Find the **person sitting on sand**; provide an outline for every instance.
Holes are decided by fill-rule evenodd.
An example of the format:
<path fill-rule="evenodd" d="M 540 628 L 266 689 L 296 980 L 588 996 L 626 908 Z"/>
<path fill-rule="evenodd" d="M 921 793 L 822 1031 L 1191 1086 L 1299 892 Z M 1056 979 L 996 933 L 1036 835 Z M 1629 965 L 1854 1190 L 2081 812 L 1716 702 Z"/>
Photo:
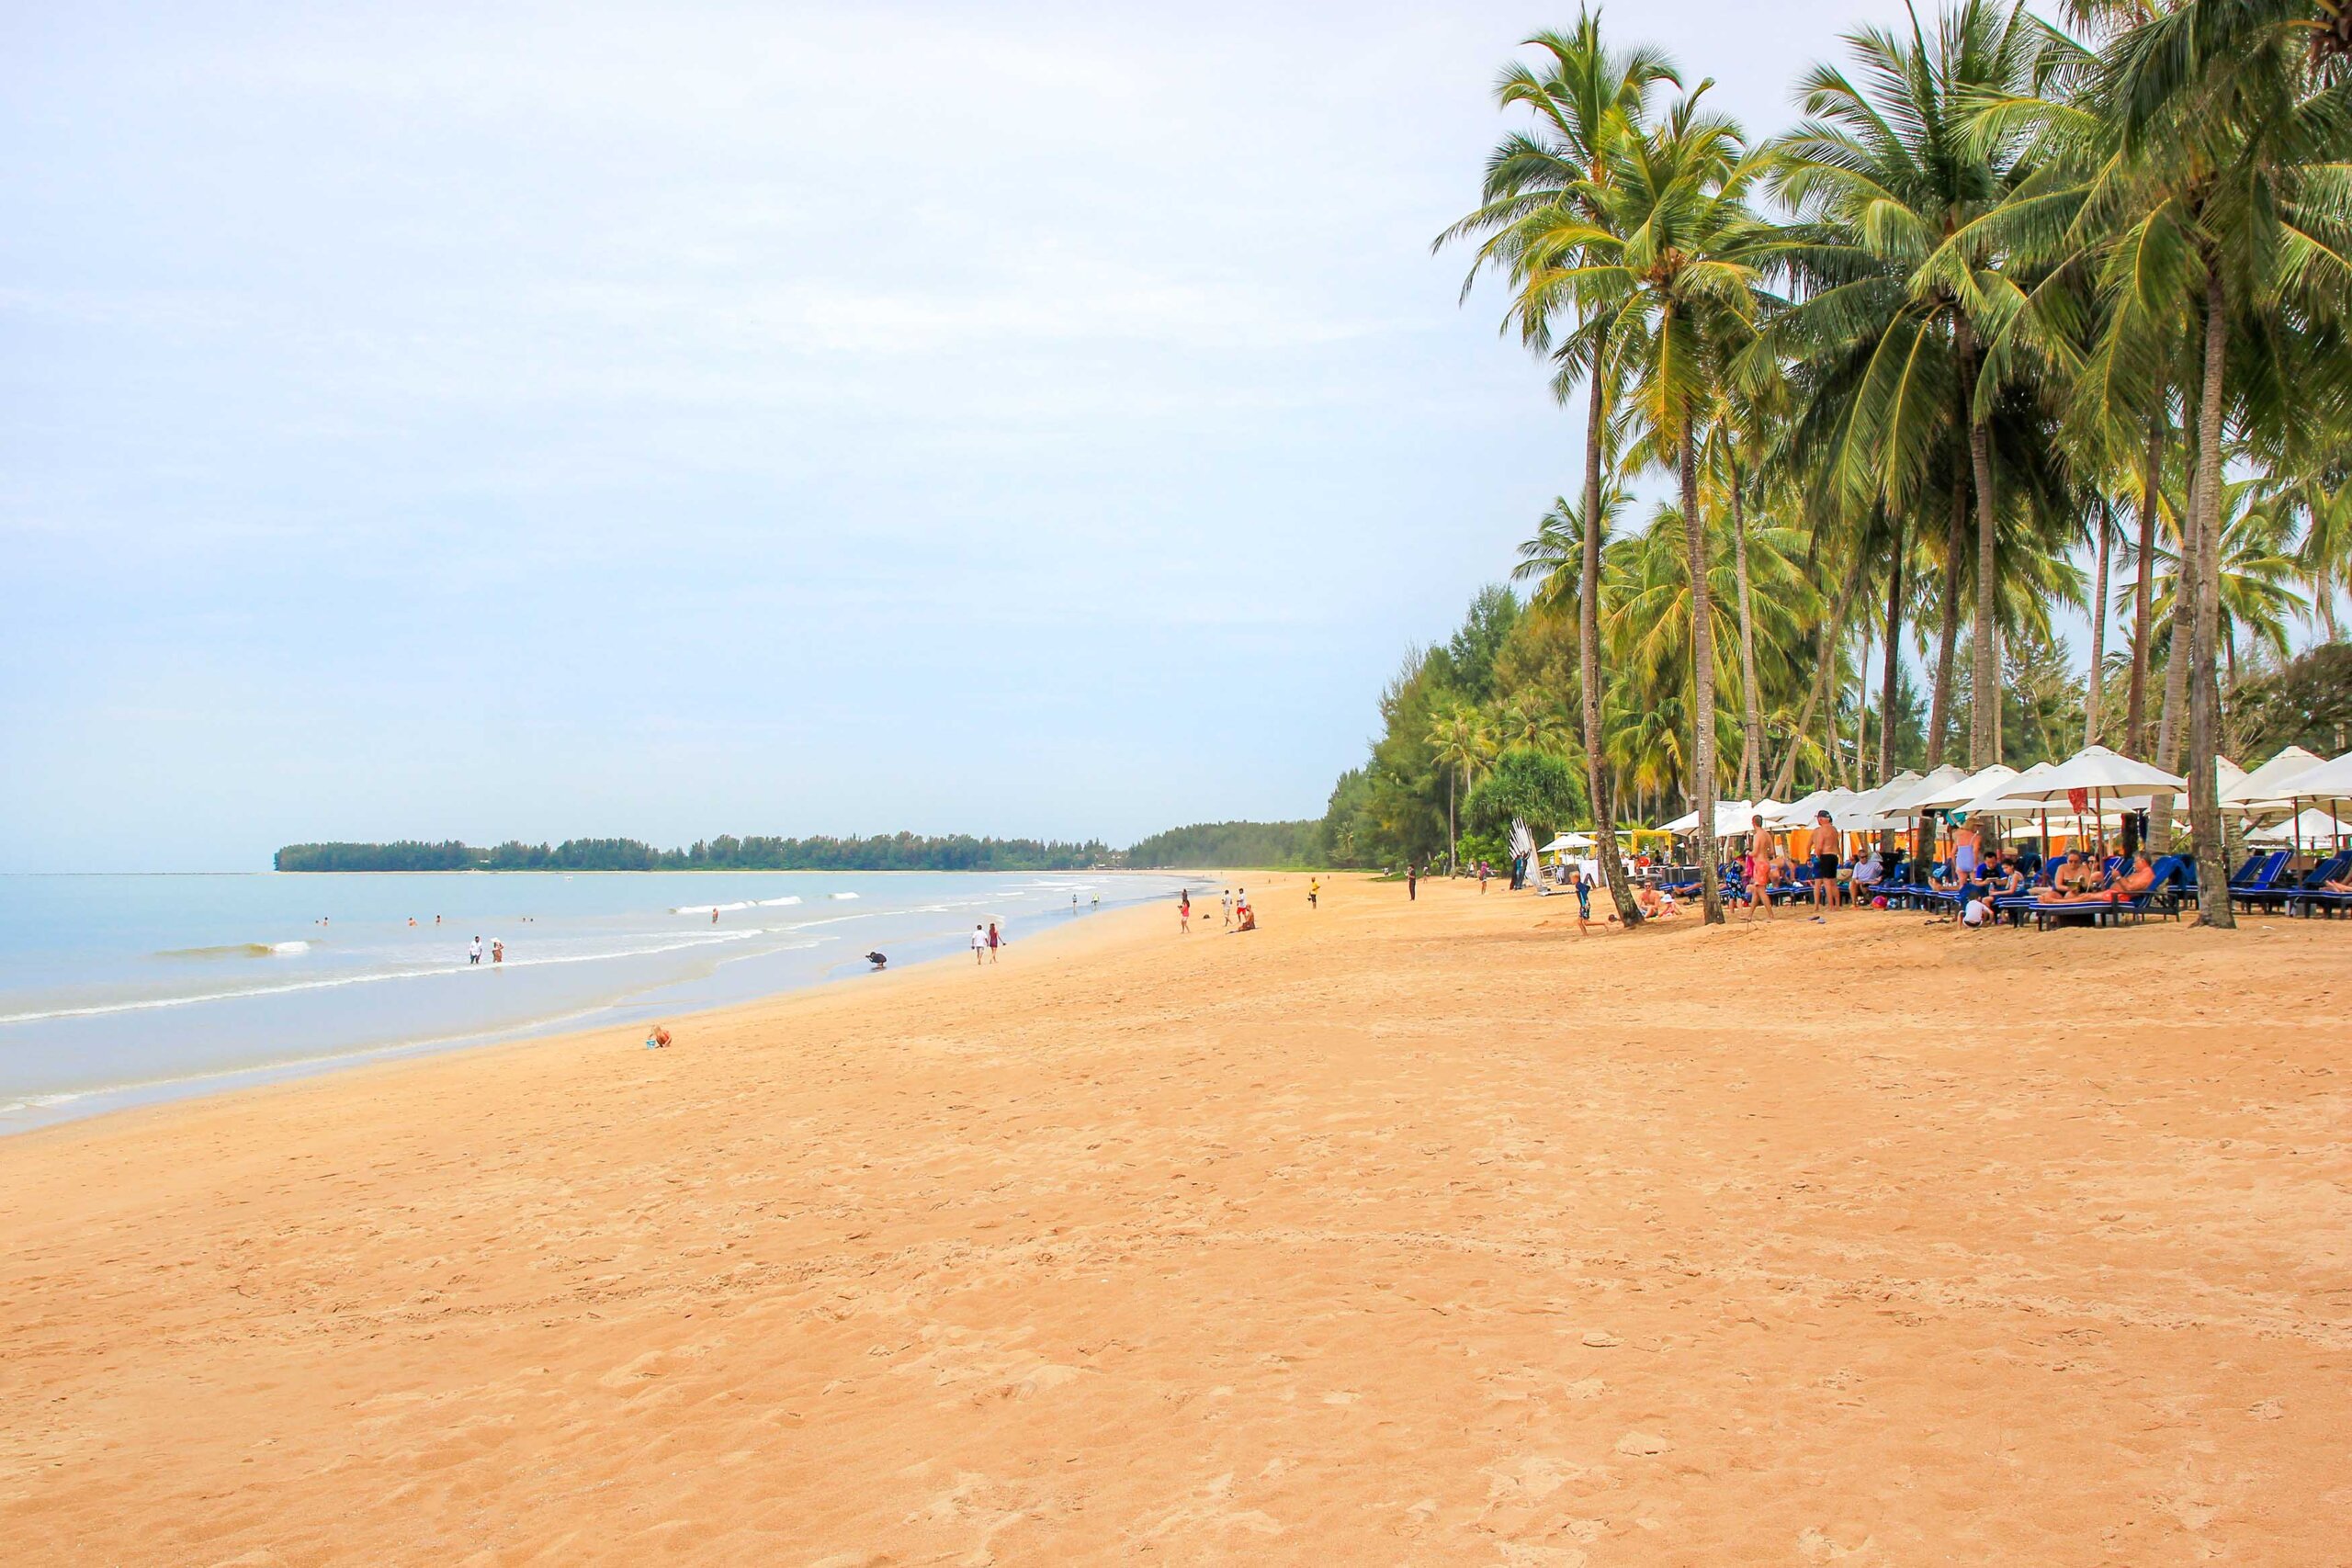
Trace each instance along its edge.
<path fill-rule="evenodd" d="M 657 1023 L 645 1042 L 645 1049 L 659 1049 L 668 1047 L 672 1043 L 672 1036 L 663 1025 Z"/>
<path fill-rule="evenodd" d="M 2041 905 L 2084 905 L 2096 906 L 2129 903 L 2152 888 L 2155 879 L 2152 863 L 2143 851 L 2135 854 L 2130 866 L 2106 886 L 2077 892 L 2059 893 L 2054 890 L 2039 900 Z"/>
<path fill-rule="evenodd" d="M 1245 897 L 1236 907 L 1235 914 L 1236 921 L 1235 933 L 1252 931 L 1256 929 L 1253 907 L 1247 901 Z"/>

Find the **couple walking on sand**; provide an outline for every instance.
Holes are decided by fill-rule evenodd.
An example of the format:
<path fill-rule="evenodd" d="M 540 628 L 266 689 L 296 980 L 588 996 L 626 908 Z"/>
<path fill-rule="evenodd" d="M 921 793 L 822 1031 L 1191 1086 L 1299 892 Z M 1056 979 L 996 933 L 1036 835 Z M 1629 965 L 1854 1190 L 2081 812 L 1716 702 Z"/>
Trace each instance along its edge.
<path fill-rule="evenodd" d="M 969 944 L 975 956 L 976 964 L 996 963 L 999 950 L 1004 940 L 995 920 L 976 925 Z"/>

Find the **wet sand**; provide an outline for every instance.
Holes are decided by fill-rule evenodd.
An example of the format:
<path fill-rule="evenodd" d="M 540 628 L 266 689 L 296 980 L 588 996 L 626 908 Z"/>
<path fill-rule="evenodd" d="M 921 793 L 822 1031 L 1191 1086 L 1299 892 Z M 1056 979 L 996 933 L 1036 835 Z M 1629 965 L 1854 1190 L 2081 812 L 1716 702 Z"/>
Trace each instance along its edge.
<path fill-rule="evenodd" d="M 876 1563 L 1057 1562 L 1505 1563 L 2341 1563 L 2352 1506 L 2352 1168 L 2343 1020 L 2352 924 L 2265 921 L 2231 937 L 2176 928 L 1964 936 L 1897 915 L 1579 939 L 1570 901 L 1333 877 L 1311 916 L 1302 876 L 1252 879 L 1267 924 L 1250 936 L 1177 935 L 1171 908 L 1107 914 L 978 974 L 963 960 L 684 1021 L 663 1054 L 631 1029 L 410 1061 L 0 1140 L 0 1556 L 33 1563 Z"/>

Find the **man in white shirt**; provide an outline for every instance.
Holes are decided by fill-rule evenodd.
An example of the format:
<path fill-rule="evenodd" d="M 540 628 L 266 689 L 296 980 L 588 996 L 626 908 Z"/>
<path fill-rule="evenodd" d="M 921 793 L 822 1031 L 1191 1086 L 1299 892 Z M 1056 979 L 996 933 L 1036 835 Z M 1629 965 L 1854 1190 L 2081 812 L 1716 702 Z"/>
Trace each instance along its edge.
<path fill-rule="evenodd" d="M 483 949 L 481 939 L 477 935 L 471 941 L 468 949 L 469 964 L 478 965 L 481 959 Z"/>
<path fill-rule="evenodd" d="M 988 951 L 987 933 L 985 924 L 976 924 L 970 942 L 970 945 L 975 956 L 976 964 L 985 964 Z"/>
<path fill-rule="evenodd" d="M 1860 905 L 1873 896 L 1875 887 L 1883 877 L 1883 864 L 1874 849 L 1852 871 L 1851 880 L 1856 905 Z"/>

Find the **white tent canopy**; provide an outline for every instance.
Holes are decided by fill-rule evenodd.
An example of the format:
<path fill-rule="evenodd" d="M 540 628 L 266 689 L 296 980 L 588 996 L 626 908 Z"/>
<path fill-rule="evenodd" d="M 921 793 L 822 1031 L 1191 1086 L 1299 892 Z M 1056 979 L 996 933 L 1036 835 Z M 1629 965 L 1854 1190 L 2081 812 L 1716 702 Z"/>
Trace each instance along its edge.
<path fill-rule="evenodd" d="M 2304 809 L 2298 818 L 2248 833 L 2247 839 L 2250 843 L 2276 844 L 2330 844 L 2352 836 L 2352 823 L 2345 822 L 2316 807 Z"/>
<path fill-rule="evenodd" d="M 2352 798 L 2352 750 L 2295 774 L 2274 786 L 2283 795 L 2297 802 L 2310 800 L 2340 811 Z"/>
<path fill-rule="evenodd" d="M 2013 780 L 2009 789 L 2010 797 L 2024 800 L 2064 800 L 2078 790 L 2087 798 L 2110 802 L 2134 796 L 2148 797 L 2160 789 L 2179 790 L 2187 782 L 2177 775 L 2120 755 L 2103 746 L 2089 746 L 2021 787 Z"/>
<path fill-rule="evenodd" d="M 1856 792 L 1840 788 L 1818 789 L 1782 807 L 1767 818 L 1768 825 L 1779 829 L 1812 825 L 1818 812 L 1825 809 L 1831 812 L 1834 823 L 1837 814 L 1849 809 L 1861 797 Z"/>
<path fill-rule="evenodd" d="M 1565 832 L 1540 848 L 1539 853 L 1556 854 L 1573 849 L 1592 848 L 1598 841 L 1589 835 L 1579 832 Z"/>
<path fill-rule="evenodd" d="M 1714 836 L 1720 839 L 1751 831 L 1751 817 L 1761 815 L 1770 822 L 1775 814 L 1783 809 L 1782 804 L 1768 798 L 1754 802 L 1740 800 L 1718 803 L 1715 809 Z M 1662 825 L 1661 830 L 1679 836 L 1695 831 L 1699 824 L 1698 814 L 1693 810 Z"/>
<path fill-rule="evenodd" d="M 2220 793 L 2222 807 L 2253 809 L 2291 809 L 2288 800 L 2276 786 L 2319 765 L 2324 759 L 2300 746 L 2290 746 L 2233 783 L 2225 782 Z"/>

